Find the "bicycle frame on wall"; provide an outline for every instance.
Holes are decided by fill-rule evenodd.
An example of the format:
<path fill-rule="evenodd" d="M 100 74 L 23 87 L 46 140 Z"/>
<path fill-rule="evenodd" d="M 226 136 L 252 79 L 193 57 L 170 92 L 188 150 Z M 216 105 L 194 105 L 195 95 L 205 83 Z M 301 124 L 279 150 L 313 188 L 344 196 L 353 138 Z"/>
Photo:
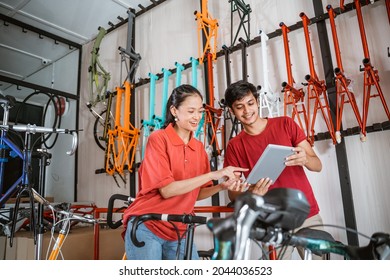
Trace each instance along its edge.
<path fill-rule="evenodd" d="M 336 91 L 336 139 L 339 144 L 341 141 L 341 128 L 344 105 L 348 102 L 352 108 L 359 126 L 362 132 L 363 131 L 362 122 L 357 104 L 356 103 L 355 96 L 351 89 L 351 80 L 347 78 L 344 71 L 338 39 L 337 31 L 335 21 L 336 14 L 334 10 L 330 4 L 327 7 L 332 33 L 335 51 L 337 66 L 334 70 L 335 75 Z M 365 135 L 361 134 L 361 140 L 364 141 Z"/>
<path fill-rule="evenodd" d="M 267 113 L 267 116 L 271 118 L 272 117 L 280 116 L 280 99 L 279 94 L 272 91 L 269 84 L 268 73 L 268 64 L 267 45 L 268 37 L 264 31 L 260 29 L 261 47 L 262 60 L 263 72 L 263 85 L 260 90 L 259 99 L 260 106 L 259 113 L 260 117 L 264 117 L 263 113 L 264 109 Z"/>
<path fill-rule="evenodd" d="M 362 120 L 362 135 L 366 137 L 366 127 L 368 116 L 369 107 L 370 99 L 376 97 L 380 97 L 381 102 L 387 117 L 390 121 L 390 112 L 383 94 L 379 81 L 380 80 L 378 70 L 374 68 L 371 62 L 367 40 L 364 25 L 363 17 L 359 0 L 354 0 L 357 16 L 361 38 L 364 56 L 363 61 L 363 69 L 361 69 L 364 73 L 363 107 Z M 371 90 L 372 86 L 376 86 L 377 94 L 372 94 Z M 342 10 L 344 8 L 342 0 L 340 6 Z"/>
<path fill-rule="evenodd" d="M 127 10 L 128 16 L 127 44 L 126 48 L 121 47 L 117 48 L 120 52 L 121 60 L 121 72 L 120 76 L 122 79 L 122 69 L 124 65 L 127 73 L 122 85 L 116 87 L 116 96 L 115 121 L 114 127 L 109 129 L 107 133 L 108 139 L 105 155 L 105 172 L 113 176 L 117 173 L 123 176 L 125 169 L 131 173 L 134 171 L 135 167 L 134 165 L 136 149 L 140 132 L 130 121 L 131 96 L 131 92 L 134 86 L 135 74 L 141 59 L 141 55 L 134 51 L 132 44 L 132 39 L 133 23 L 135 15 L 131 10 Z M 124 104 L 121 103 L 124 95 Z M 122 108 L 123 106 L 123 121 L 122 118 Z"/>
<path fill-rule="evenodd" d="M 302 88 L 295 88 L 295 80 L 293 76 L 292 70 L 288 34 L 290 30 L 282 21 L 279 25 L 281 28 L 283 37 L 285 56 L 286 61 L 287 79 L 287 83 L 285 80 L 282 84 L 284 95 L 284 115 L 287 116 L 289 112 L 290 107 L 292 107 L 291 112 L 291 117 L 293 120 L 297 119 L 299 125 L 303 131 L 306 131 L 306 136 L 309 137 L 308 131 L 309 127 L 308 122 L 308 118 L 306 110 L 305 101 L 305 94 Z"/>
<path fill-rule="evenodd" d="M 330 134 L 333 144 L 337 143 L 335 134 L 334 127 L 331 115 L 327 93 L 327 89 L 324 80 L 319 79 L 314 66 L 313 56 L 310 39 L 309 31 L 308 27 L 310 23 L 310 19 L 302 12 L 300 16 L 302 20 L 305 37 L 306 46 L 309 65 L 310 74 L 306 75 L 305 79 L 307 82 L 307 114 L 309 127 L 307 131 L 308 133 L 308 138 L 309 142 L 313 145 L 315 132 L 314 128 L 318 110 L 322 113 L 323 118 Z M 314 100 L 313 112 L 311 117 L 311 100 Z"/>
<path fill-rule="evenodd" d="M 216 60 L 217 47 L 218 25 L 218 21 L 212 17 L 208 10 L 208 0 L 201 0 L 201 12 L 197 11 L 194 12 L 198 25 L 198 46 L 199 60 L 199 64 L 203 64 L 203 62 L 208 52 L 212 54 L 212 60 Z M 203 45 L 202 42 L 201 37 L 202 33 L 206 40 L 206 41 Z"/>

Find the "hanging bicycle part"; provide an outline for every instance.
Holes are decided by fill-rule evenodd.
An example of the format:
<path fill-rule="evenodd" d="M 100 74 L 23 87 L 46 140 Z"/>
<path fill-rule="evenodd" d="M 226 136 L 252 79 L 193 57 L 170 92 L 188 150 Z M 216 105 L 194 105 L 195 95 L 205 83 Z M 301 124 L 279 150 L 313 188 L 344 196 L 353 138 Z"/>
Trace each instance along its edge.
<path fill-rule="evenodd" d="M 103 150 L 106 150 L 108 140 L 108 136 L 107 134 L 109 129 L 113 129 L 115 120 L 114 121 L 114 116 L 111 109 L 112 107 L 112 101 L 116 94 L 116 92 L 107 91 L 105 99 L 106 107 L 100 114 L 93 108 L 91 104 L 87 104 L 89 111 L 96 117 L 94 124 L 93 132 L 95 141 L 99 148 Z"/>
<path fill-rule="evenodd" d="M 224 129 L 225 135 L 228 128 L 229 127 L 230 129 L 229 140 L 238 134 L 240 130 L 239 123 L 238 119 L 232 114 L 225 102 L 224 98 L 220 100 L 219 104 L 222 109 L 223 109 L 224 115 L 224 123 L 225 131 Z M 231 84 L 231 64 L 230 57 L 231 49 L 225 45 L 223 45 L 222 48 L 224 51 L 225 65 L 225 69 L 227 86 L 228 88 Z M 224 139 L 226 139 L 226 136 L 224 136 Z"/>
<path fill-rule="evenodd" d="M 242 80 L 246 81 L 248 80 L 247 59 L 248 54 L 247 53 L 248 42 L 244 40 L 244 39 L 240 37 L 239 40 L 241 46 L 242 68 Z"/>
<path fill-rule="evenodd" d="M 368 45 L 367 41 L 366 36 L 360 2 L 358 0 L 354 0 L 359 26 L 363 48 L 364 55 L 363 64 L 364 68 L 360 70 L 364 72 L 364 83 L 363 100 L 362 127 L 362 133 L 365 137 L 366 133 L 366 127 L 369 109 L 370 99 L 376 97 L 380 97 L 382 104 L 388 119 L 390 120 L 390 112 L 385 99 L 383 92 L 379 83 L 380 80 L 378 70 L 374 68 L 371 62 Z M 376 86 L 377 94 L 372 94 L 371 89 L 372 86 Z"/>
<path fill-rule="evenodd" d="M 214 107 L 214 93 L 213 70 L 213 64 L 212 55 L 209 51 L 206 55 L 207 63 L 204 68 L 205 73 L 206 101 L 204 105 L 205 110 L 204 117 L 203 132 L 204 142 L 204 146 L 209 157 L 210 165 L 211 170 L 216 170 L 219 168 L 219 164 L 221 161 L 222 153 L 225 148 L 224 130 L 223 109 Z M 219 206 L 220 204 L 219 194 L 216 194 L 211 197 L 213 207 L 214 206 Z M 213 215 L 219 215 L 219 213 L 213 213 Z M 217 183 L 215 180 L 214 182 L 216 185 Z"/>
<path fill-rule="evenodd" d="M 261 48 L 263 67 L 263 86 L 258 88 L 259 92 L 259 113 L 260 117 L 266 116 L 263 113 L 264 109 L 266 111 L 269 118 L 280 116 L 280 98 L 278 94 L 273 92 L 270 87 L 269 83 L 268 74 L 269 76 L 268 65 L 267 44 L 268 38 L 267 34 L 262 30 L 259 31 L 261 42 Z"/>
<path fill-rule="evenodd" d="M 155 129 L 160 129 L 160 125 L 159 127 L 160 122 L 156 121 L 155 116 L 155 107 L 156 85 L 156 81 L 159 79 L 158 76 L 152 73 L 149 73 L 148 75 L 150 79 L 149 92 L 150 93 L 149 100 L 149 118 L 146 120 L 141 120 L 141 130 L 143 131 L 141 156 L 141 161 L 144 157 L 144 156 L 147 140 L 150 135 L 151 132 Z"/>
<path fill-rule="evenodd" d="M 185 69 L 183 65 L 177 62 L 175 62 L 176 74 L 175 87 L 177 87 L 181 85 L 183 83 L 181 82 L 182 76 L 182 71 Z"/>
<path fill-rule="evenodd" d="M 241 30 L 241 28 L 244 32 L 246 39 L 247 42 L 251 41 L 250 40 L 250 14 L 252 11 L 250 5 L 241 0 L 229 0 L 230 3 L 231 1 L 231 46 L 234 46 L 239 34 Z M 233 39 L 233 27 L 238 25 L 234 24 L 234 13 L 237 13 L 239 17 L 240 21 L 237 29 Z"/>
<path fill-rule="evenodd" d="M 130 121 L 131 109 L 131 98 L 134 85 L 135 76 L 141 57 L 138 53 L 135 53 L 132 43 L 133 37 L 132 32 L 135 15 L 130 9 L 127 11 L 128 15 L 127 44 L 126 48 L 119 47 L 121 59 L 121 69 L 120 77 L 122 78 L 123 65 L 125 65 L 127 73 L 122 86 L 116 88 L 116 93 L 115 121 L 114 128 L 108 130 L 108 141 L 105 153 L 105 169 L 108 174 L 112 176 L 119 174 L 126 184 L 126 182 L 123 178 L 125 169 L 131 173 L 136 169 L 134 165 L 136 150 L 140 133 L 138 128 L 132 125 Z M 122 99 L 124 99 L 124 104 L 122 104 Z"/>
<path fill-rule="evenodd" d="M 191 74 L 192 78 L 191 85 L 196 88 L 197 88 L 197 76 L 198 76 L 197 72 L 197 68 L 199 64 L 199 63 L 198 59 L 191 57 L 190 56 L 191 68 Z"/>
<path fill-rule="evenodd" d="M 294 121 L 296 119 L 298 123 L 302 130 L 306 132 L 306 136 L 309 137 L 309 128 L 308 117 L 305 104 L 305 94 L 302 88 L 295 88 L 295 81 L 292 72 L 288 34 L 290 30 L 282 21 L 279 25 L 281 27 L 283 38 L 286 63 L 287 75 L 287 83 L 286 81 L 282 83 L 282 91 L 284 94 L 284 116 L 287 116 L 291 106 L 291 117 Z"/>
<path fill-rule="evenodd" d="M 136 71 L 139 65 L 141 58 L 140 54 L 135 52 L 132 43 L 133 37 L 132 33 L 133 31 L 133 27 L 135 15 L 130 9 L 127 11 L 128 15 L 128 21 L 127 40 L 127 44 L 126 48 L 119 47 L 118 50 L 120 51 L 121 59 L 121 71 L 120 76 L 122 79 L 122 70 L 124 64 L 126 69 L 127 75 L 124 81 L 129 81 L 132 85 L 134 84 Z"/>
<path fill-rule="evenodd" d="M 207 53 L 207 84 L 209 100 L 204 106 L 205 110 L 204 121 L 204 145 L 206 150 L 212 148 L 212 158 L 221 155 L 225 147 L 225 142 L 223 137 L 220 136 L 224 134 L 223 117 L 223 109 L 214 107 L 214 94 L 213 71 L 213 67 L 212 54 Z"/>
<path fill-rule="evenodd" d="M 218 21 L 212 17 L 208 11 L 208 0 L 201 0 L 201 12 L 195 11 L 194 14 L 195 14 L 198 27 L 198 46 L 199 64 L 203 64 L 205 57 L 207 53 L 212 53 L 212 61 L 216 60 L 217 47 L 218 25 Z M 202 33 L 204 36 L 206 41 L 203 45 L 202 40 Z"/>
<path fill-rule="evenodd" d="M 110 78 L 110 73 L 106 70 L 104 68 L 101 63 L 99 59 L 99 55 L 100 47 L 102 41 L 107 32 L 103 27 L 99 27 L 98 30 L 99 31 L 94 43 L 91 53 L 91 63 L 88 69 L 89 74 L 90 86 L 90 93 L 89 100 L 88 104 L 93 107 L 98 103 L 105 100 L 106 93 L 108 85 Z"/>
<path fill-rule="evenodd" d="M 337 143 L 341 143 L 341 133 L 342 119 L 344 106 L 346 103 L 350 104 L 352 108 L 361 131 L 363 131 L 362 122 L 357 104 L 355 98 L 355 96 L 351 88 L 351 80 L 347 78 L 344 72 L 338 38 L 336 26 L 335 21 L 336 14 L 334 10 L 330 4 L 326 7 L 328 12 L 331 28 L 333 39 L 336 58 L 337 66 L 334 70 L 335 75 L 336 93 L 336 130 L 335 134 Z M 365 141 L 365 136 L 362 133 L 360 137 L 361 141 Z"/>
<path fill-rule="evenodd" d="M 156 124 L 159 123 L 159 128 L 160 128 L 164 125 L 165 121 L 166 110 L 166 106 L 168 99 L 169 82 L 169 78 L 172 74 L 173 73 L 169 70 L 165 68 L 162 69 L 163 77 L 163 88 L 162 92 L 161 109 L 161 116 L 159 116 L 155 115 L 154 117 Z"/>
<path fill-rule="evenodd" d="M 324 120 L 326 124 L 328 131 L 333 142 L 333 144 L 337 144 L 334 127 L 331 115 L 325 82 L 324 80 L 319 80 L 319 79 L 315 70 L 308 26 L 309 26 L 310 22 L 309 18 L 302 11 L 299 16 L 301 17 L 303 25 L 308 59 L 310 71 L 310 74 L 306 75 L 305 79 L 307 82 L 307 114 L 309 122 L 309 126 L 310 130 L 308 135 L 309 141 L 312 145 L 314 144 L 315 130 L 314 128 L 317 115 L 318 109 L 320 109 Z M 311 117 L 311 101 L 314 100 L 313 113 Z"/>
<path fill-rule="evenodd" d="M 132 125 L 130 119 L 131 85 L 129 81 L 125 81 L 125 88 L 116 88 L 117 95 L 115 115 L 115 128 L 108 131 L 108 141 L 105 158 L 106 162 L 105 164 L 106 172 L 113 176 L 115 172 L 123 176 L 125 169 L 132 173 L 134 168 L 133 164 L 135 159 L 135 153 L 138 142 L 139 134 L 139 130 Z M 120 116 L 122 108 L 122 98 L 124 95 L 124 104 L 123 113 L 124 111 L 123 125 L 122 125 Z"/>

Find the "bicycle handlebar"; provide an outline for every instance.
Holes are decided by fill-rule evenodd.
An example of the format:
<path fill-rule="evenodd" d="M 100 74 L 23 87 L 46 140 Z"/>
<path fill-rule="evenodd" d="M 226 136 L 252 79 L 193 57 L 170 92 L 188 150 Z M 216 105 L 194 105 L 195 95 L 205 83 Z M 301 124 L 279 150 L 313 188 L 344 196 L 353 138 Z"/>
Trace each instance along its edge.
<path fill-rule="evenodd" d="M 333 239 L 331 235 L 325 231 L 308 228 L 303 228 L 295 232 L 292 231 L 302 225 L 309 212 L 308 203 L 300 191 L 289 189 L 272 189 L 267 194 L 262 197 L 252 194 L 246 193 L 238 197 L 235 203 L 235 210 L 234 214 L 225 218 L 214 218 L 209 220 L 207 225 L 213 234 L 219 251 L 215 254 L 217 259 L 243 259 L 245 252 L 245 245 L 247 240 L 251 239 L 269 243 L 303 247 L 318 255 L 326 253 L 335 253 L 349 259 L 357 260 L 361 259 L 374 260 L 390 259 L 390 234 L 379 232 L 375 233 L 371 236 L 369 244 L 365 246 L 360 246 L 346 245 Z M 232 247 L 233 253 L 228 253 L 227 247 Z"/>
<path fill-rule="evenodd" d="M 113 218 L 112 220 L 113 214 L 114 204 L 115 200 L 122 200 L 126 202 L 127 206 L 131 204 L 135 199 L 129 196 L 120 194 L 113 194 L 109 199 L 107 211 L 107 222 L 108 226 L 112 229 L 115 229 L 121 226 L 122 224 L 122 220 L 119 220 L 115 222 L 113 222 Z"/>
<path fill-rule="evenodd" d="M 91 224 L 95 224 L 100 222 L 100 220 L 83 216 L 77 215 L 74 214 L 68 211 L 66 211 L 58 207 L 54 206 L 34 189 L 32 189 L 34 199 L 41 204 L 47 207 L 51 210 L 59 214 L 62 214 L 72 219 Z"/>
<path fill-rule="evenodd" d="M 148 214 L 144 214 L 139 216 L 136 216 L 134 220 L 133 219 L 131 234 L 131 239 L 134 245 L 138 247 L 142 247 L 146 244 L 143 241 L 139 242 L 136 236 L 136 231 L 138 227 L 139 224 L 144 222 L 148 220 L 158 220 L 172 222 L 180 222 L 184 224 L 206 224 L 207 220 L 207 218 L 205 217 L 192 215 L 190 214 L 182 214 L 184 215 L 176 214 L 161 214 L 152 213 Z"/>
<path fill-rule="evenodd" d="M 324 231 L 307 228 L 303 228 L 295 233 L 285 233 L 285 240 L 288 240 L 289 245 L 297 246 L 301 246 L 308 249 L 314 253 L 314 254 L 321 255 L 325 253 L 333 253 L 344 256 L 345 258 L 353 260 L 390 260 L 390 235 L 386 233 L 378 232 L 371 235 L 370 241 L 366 246 L 346 245 L 333 239 L 333 237 L 328 233 Z"/>
<path fill-rule="evenodd" d="M 0 129 L 12 130 L 20 132 L 25 132 L 34 134 L 37 133 L 57 133 L 72 134 L 72 142 L 71 149 L 65 153 L 69 155 L 73 155 L 77 149 L 78 139 L 77 131 L 73 130 L 57 128 L 53 128 L 43 127 L 29 124 L 25 125 L 0 125 Z"/>

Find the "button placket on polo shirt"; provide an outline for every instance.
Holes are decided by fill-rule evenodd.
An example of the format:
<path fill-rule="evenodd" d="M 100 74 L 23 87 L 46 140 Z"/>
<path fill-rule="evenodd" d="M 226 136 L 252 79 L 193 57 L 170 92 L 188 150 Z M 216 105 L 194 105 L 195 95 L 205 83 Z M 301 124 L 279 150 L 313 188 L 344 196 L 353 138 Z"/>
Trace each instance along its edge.
<path fill-rule="evenodd" d="M 187 164 L 188 163 L 187 154 L 187 145 L 184 145 L 184 163 Z"/>

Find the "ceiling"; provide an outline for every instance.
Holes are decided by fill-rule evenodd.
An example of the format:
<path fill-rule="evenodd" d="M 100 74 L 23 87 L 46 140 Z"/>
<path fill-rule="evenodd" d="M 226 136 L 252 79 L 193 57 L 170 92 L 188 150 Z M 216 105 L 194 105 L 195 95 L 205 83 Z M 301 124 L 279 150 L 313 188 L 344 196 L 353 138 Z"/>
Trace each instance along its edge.
<path fill-rule="evenodd" d="M 52 63 L 64 57 L 69 53 L 79 49 L 83 45 L 94 39 L 97 35 L 99 26 L 103 27 L 109 31 L 127 22 L 128 14 L 128 9 L 134 9 L 136 17 L 167 0 L 55 0 L 0 0 L 0 89 L 3 95 L 7 95 L 11 88 L 20 87 L 34 87 L 40 80 L 30 78 L 35 74 L 42 71 Z"/>

